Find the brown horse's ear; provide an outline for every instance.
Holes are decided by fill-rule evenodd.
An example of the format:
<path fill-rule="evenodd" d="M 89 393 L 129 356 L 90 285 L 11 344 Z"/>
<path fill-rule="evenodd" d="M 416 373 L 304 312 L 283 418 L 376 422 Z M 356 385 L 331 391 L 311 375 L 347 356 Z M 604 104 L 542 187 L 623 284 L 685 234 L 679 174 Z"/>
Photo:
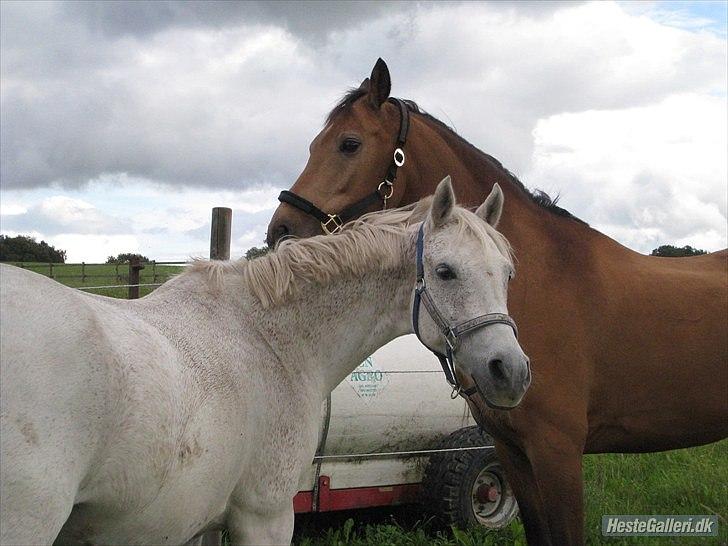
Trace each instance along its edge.
<path fill-rule="evenodd" d="M 504 195 L 498 183 L 495 183 L 489 195 L 476 211 L 476 215 L 477 215 L 493 227 L 497 227 L 502 214 L 504 202 Z"/>
<path fill-rule="evenodd" d="M 368 95 L 371 105 L 377 109 L 388 99 L 391 88 L 391 83 L 389 71 L 385 62 L 379 57 L 370 75 L 369 91 Z"/>
<path fill-rule="evenodd" d="M 435 191 L 430 211 L 430 218 L 433 226 L 437 228 L 446 223 L 455 205 L 455 197 L 450 176 L 448 175 L 439 183 Z"/>
<path fill-rule="evenodd" d="M 363 91 L 368 92 L 370 88 L 370 80 L 369 78 L 365 78 L 362 82 L 359 87 L 359 89 Z"/>

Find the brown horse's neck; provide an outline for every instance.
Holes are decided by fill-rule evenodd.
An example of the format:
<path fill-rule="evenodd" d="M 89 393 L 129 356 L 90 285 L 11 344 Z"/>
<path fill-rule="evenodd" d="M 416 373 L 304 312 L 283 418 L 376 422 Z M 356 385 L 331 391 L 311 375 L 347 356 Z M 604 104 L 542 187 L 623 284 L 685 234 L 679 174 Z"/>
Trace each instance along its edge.
<path fill-rule="evenodd" d="M 535 202 L 523 185 L 496 160 L 473 146 L 436 120 L 423 114 L 413 113 L 411 120 L 411 137 L 408 144 L 405 186 L 399 205 L 411 203 L 433 193 L 438 182 L 446 175 L 452 175 L 454 189 L 459 203 L 465 206 L 476 206 L 483 202 L 496 182 L 501 186 L 506 198 L 506 213 L 499 228 L 508 238 L 521 261 L 528 255 L 540 260 L 535 254 L 552 251 L 557 241 L 572 241 L 584 245 L 584 240 L 599 234 L 575 218 L 558 214 Z"/>

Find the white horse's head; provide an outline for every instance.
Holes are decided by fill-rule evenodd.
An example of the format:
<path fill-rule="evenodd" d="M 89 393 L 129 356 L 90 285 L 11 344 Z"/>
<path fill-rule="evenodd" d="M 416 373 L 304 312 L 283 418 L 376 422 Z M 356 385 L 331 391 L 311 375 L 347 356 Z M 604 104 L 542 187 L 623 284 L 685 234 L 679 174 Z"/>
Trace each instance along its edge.
<path fill-rule="evenodd" d="M 449 176 L 438 185 L 422 230 L 422 280 L 417 282 L 420 290 L 424 286 L 430 301 L 418 307 L 415 299 L 413 318 L 418 323 L 420 339 L 429 347 L 446 356 L 449 345 L 454 355 L 455 375 L 463 388 L 475 386 L 489 407 L 509 410 L 519 404 L 529 385 L 531 377 L 528 359 L 517 341 L 515 325 L 507 315 L 507 285 L 515 273 L 508 243 L 495 229 L 502 213 L 504 197 L 497 183 L 491 193 L 474 214 L 457 206 Z M 456 335 L 447 340 L 446 328 L 453 328 Z"/>

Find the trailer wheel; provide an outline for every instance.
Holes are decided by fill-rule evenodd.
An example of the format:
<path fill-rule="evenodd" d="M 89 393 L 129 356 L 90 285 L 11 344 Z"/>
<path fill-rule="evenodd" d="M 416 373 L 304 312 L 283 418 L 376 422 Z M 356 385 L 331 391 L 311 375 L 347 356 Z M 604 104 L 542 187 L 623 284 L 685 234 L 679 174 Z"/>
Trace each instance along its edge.
<path fill-rule="evenodd" d="M 423 499 L 426 507 L 447 524 L 453 524 L 459 527 L 478 525 L 493 529 L 505 527 L 518 513 L 518 507 L 513 493 L 507 482 L 502 468 L 496 457 L 494 448 L 481 450 L 467 450 L 439 453 L 432 455 L 423 480 Z M 493 446 L 492 437 L 480 431 L 477 426 L 458 429 L 443 440 L 439 448 L 446 448 Z"/>

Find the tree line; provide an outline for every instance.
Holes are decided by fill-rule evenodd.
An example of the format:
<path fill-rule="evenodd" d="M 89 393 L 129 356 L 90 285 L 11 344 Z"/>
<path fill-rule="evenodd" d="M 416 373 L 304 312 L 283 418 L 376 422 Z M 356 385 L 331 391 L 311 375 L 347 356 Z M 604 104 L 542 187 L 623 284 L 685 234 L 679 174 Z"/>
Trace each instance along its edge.
<path fill-rule="evenodd" d="M 0 235 L 0 261 L 11 262 L 33 262 L 56 263 L 65 263 L 67 252 L 63 250 L 58 249 L 42 240 L 38 242 L 32 237 L 20 235 L 15 237 Z"/>

